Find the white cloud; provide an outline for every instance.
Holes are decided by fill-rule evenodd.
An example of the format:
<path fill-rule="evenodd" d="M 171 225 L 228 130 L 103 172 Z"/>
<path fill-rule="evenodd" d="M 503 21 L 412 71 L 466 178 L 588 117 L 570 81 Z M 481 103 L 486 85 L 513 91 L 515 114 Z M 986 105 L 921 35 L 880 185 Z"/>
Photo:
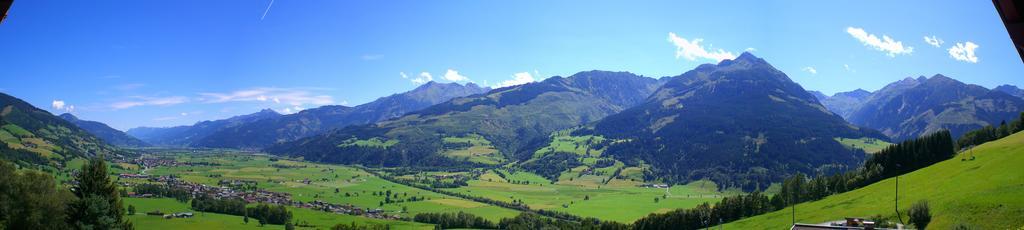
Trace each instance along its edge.
<path fill-rule="evenodd" d="M 843 65 L 845 70 L 848 71 L 852 72 L 856 72 L 855 70 L 851 68 L 848 64 L 845 64 Z"/>
<path fill-rule="evenodd" d="M 752 47 L 749 47 L 744 50 L 744 51 L 748 52 L 752 52 L 756 51 L 756 49 Z"/>
<path fill-rule="evenodd" d="M 113 109 L 124 109 L 139 106 L 144 106 L 153 105 L 164 106 L 184 103 L 188 101 L 188 98 L 181 96 L 159 97 L 153 97 L 135 96 L 130 100 L 116 102 L 110 105 Z"/>
<path fill-rule="evenodd" d="M 803 71 L 813 74 L 817 74 L 817 70 L 815 68 L 811 67 L 805 67 L 801 69 L 803 70 L 801 71 Z"/>
<path fill-rule="evenodd" d="M 861 28 L 849 27 L 845 31 L 866 46 L 868 46 L 880 51 L 886 52 L 888 56 L 893 57 L 900 54 L 909 54 L 913 52 L 913 47 L 908 46 L 904 47 L 901 41 L 897 41 L 884 34 L 880 40 L 876 35 L 868 33 Z"/>
<path fill-rule="evenodd" d="M 179 114 L 182 116 L 188 116 L 188 113 L 187 112 L 183 112 Z"/>
<path fill-rule="evenodd" d="M 63 110 L 65 106 L 65 102 L 62 100 L 53 100 L 51 105 L 53 109 L 62 110 Z"/>
<path fill-rule="evenodd" d="M 406 73 L 402 72 L 400 72 L 400 76 L 404 79 L 408 79 L 408 75 Z"/>
<path fill-rule="evenodd" d="M 964 43 L 957 43 L 948 50 L 951 57 L 957 60 L 972 63 L 977 63 L 979 58 L 975 55 L 975 51 L 979 46 L 972 42 L 968 41 Z"/>
<path fill-rule="evenodd" d="M 272 97 L 276 103 L 284 103 L 295 106 L 308 104 L 319 105 L 331 104 L 334 102 L 332 97 L 328 95 L 316 94 L 315 89 L 307 88 L 285 88 L 260 87 L 256 88 L 245 89 L 224 93 L 198 93 L 202 97 L 198 100 L 208 103 L 241 102 L 251 102 L 256 101 L 263 102 Z"/>
<path fill-rule="evenodd" d="M 446 73 L 444 74 L 443 78 L 446 80 L 454 82 L 464 81 L 468 81 L 470 80 L 466 77 L 460 74 L 456 70 L 452 69 L 448 69 Z"/>
<path fill-rule="evenodd" d="M 943 42 L 944 44 L 944 41 L 940 39 L 933 35 L 932 37 L 925 36 L 924 39 L 926 43 L 935 47 L 940 47 Z"/>
<path fill-rule="evenodd" d="M 530 83 L 535 81 L 534 77 L 528 72 L 520 72 L 512 75 L 513 79 L 502 81 L 493 86 L 493 88 L 499 88 L 518 85 Z"/>
<path fill-rule="evenodd" d="M 422 72 L 417 76 L 419 77 L 412 78 L 411 81 L 415 84 L 423 84 L 429 82 L 433 80 L 433 78 L 431 74 L 427 72 Z M 404 73 L 403 72 L 403 77 L 408 77 L 404 75 Z"/>
<path fill-rule="evenodd" d="M 56 110 L 63 110 L 66 112 L 71 113 L 69 112 L 74 112 L 75 108 L 75 106 L 74 105 L 66 104 L 66 102 L 62 100 L 53 100 L 51 104 L 51 107 Z"/>
<path fill-rule="evenodd" d="M 278 112 L 284 114 L 290 114 L 299 112 L 305 109 L 299 106 L 293 106 L 291 107 L 286 107 L 282 109 L 279 109 Z"/>
<path fill-rule="evenodd" d="M 716 61 L 720 61 L 724 59 L 733 59 L 736 57 L 733 53 L 722 50 L 723 49 L 714 50 L 710 52 L 699 44 L 704 39 L 696 38 L 691 41 L 678 36 L 674 32 L 669 32 L 668 41 L 672 43 L 676 48 L 676 53 L 675 57 L 677 58 L 683 57 L 689 60 L 693 61 L 699 58 L 708 59 Z"/>

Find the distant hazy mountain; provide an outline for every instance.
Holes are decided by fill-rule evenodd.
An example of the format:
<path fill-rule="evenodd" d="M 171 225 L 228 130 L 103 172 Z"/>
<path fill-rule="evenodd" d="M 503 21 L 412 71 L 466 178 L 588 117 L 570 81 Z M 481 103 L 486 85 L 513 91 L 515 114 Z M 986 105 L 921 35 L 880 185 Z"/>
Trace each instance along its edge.
<path fill-rule="evenodd" d="M 578 73 L 566 78 L 557 76 L 538 82 L 492 90 L 488 93 L 459 98 L 372 125 L 352 126 L 315 136 L 273 146 L 265 150 L 274 153 L 305 157 L 305 159 L 333 162 L 391 166 L 404 165 L 434 165 L 450 163 L 455 161 L 438 155 L 446 137 L 482 136 L 509 159 L 528 159 L 536 149 L 545 142 L 553 131 L 564 129 L 597 120 L 640 103 L 662 83 L 658 80 L 625 72 L 587 71 Z"/>
<path fill-rule="evenodd" d="M 282 142 L 289 141 L 322 133 L 326 131 L 351 125 L 367 124 L 399 116 L 459 97 L 487 92 L 490 88 L 483 88 L 471 83 L 464 85 L 453 83 L 438 83 L 431 81 L 410 91 L 381 98 L 368 103 L 353 107 L 333 105 L 304 110 L 295 114 L 286 115 L 271 119 L 262 120 L 220 130 L 198 141 L 195 145 L 205 147 L 259 148 Z"/>
<path fill-rule="evenodd" d="M 813 90 L 808 90 L 807 92 L 814 96 L 819 102 L 821 102 L 829 98 L 829 96 L 828 96 L 823 93 L 819 91 Z"/>
<path fill-rule="evenodd" d="M 977 85 L 969 85 L 941 75 L 936 75 L 930 78 L 920 77 L 916 79 L 908 78 L 888 85 L 872 94 L 849 116 L 848 120 L 852 123 L 876 129 L 896 140 L 904 140 L 943 129 L 949 129 L 954 137 L 958 137 L 966 131 L 993 124 L 997 125 L 1004 120 L 1008 121 L 1018 116 L 1024 105 L 1022 99 L 997 90 L 990 90 Z"/>
<path fill-rule="evenodd" d="M 734 60 L 725 60 L 716 65 L 707 63 L 671 79 L 639 105 L 605 118 L 588 128 L 578 131 L 573 135 L 596 135 L 624 141 L 611 144 L 604 153 L 626 162 L 641 161 L 651 165 L 655 175 L 683 181 L 709 178 L 724 185 L 765 188 L 770 182 L 777 181 L 794 172 L 812 173 L 817 169 L 832 166 L 844 167 L 857 164 L 864 156 L 864 152 L 846 148 L 833 138 L 885 137 L 873 130 L 863 130 L 848 123 L 819 104 L 814 96 L 764 60 L 749 53 L 744 53 Z"/>
<path fill-rule="evenodd" d="M 82 120 L 69 113 L 63 113 L 59 117 L 72 123 L 108 143 L 116 146 L 135 147 L 143 147 L 150 146 L 149 144 L 144 142 L 121 131 L 110 127 L 103 123 L 95 121 Z"/>
<path fill-rule="evenodd" d="M 141 127 L 129 129 L 127 133 L 148 143 L 161 146 L 194 146 L 196 142 L 219 130 L 236 126 L 264 119 L 279 117 L 281 114 L 269 109 L 265 109 L 256 113 L 245 115 L 235 116 L 227 119 L 211 121 L 202 121 L 189 126 L 181 126 L 161 128 L 149 127 Z"/>
<path fill-rule="evenodd" d="M 1024 98 L 1024 90 L 1021 89 L 1013 85 L 1002 85 L 995 88 L 994 89 L 994 90 L 1003 92 L 1020 98 Z"/>
<path fill-rule="evenodd" d="M 0 143 L 0 158 L 4 158 L 22 165 L 46 165 L 53 161 L 75 157 L 89 157 L 97 154 L 120 155 L 125 153 L 115 147 L 105 143 L 100 139 L 75 125 L 48 112 L 7 94 L 0 93 Z"/>
<path fill-rule="evenodd" d="M 837 93 L 832 96 L 825 97 L 824 99 L 819 98 L 819 101 L 827 108 L 831 111 L 844 118 L 848 118 L 850 114 L 862 104 L 872 93 L 861 89 L 847 92 L 841 92 Z"/>

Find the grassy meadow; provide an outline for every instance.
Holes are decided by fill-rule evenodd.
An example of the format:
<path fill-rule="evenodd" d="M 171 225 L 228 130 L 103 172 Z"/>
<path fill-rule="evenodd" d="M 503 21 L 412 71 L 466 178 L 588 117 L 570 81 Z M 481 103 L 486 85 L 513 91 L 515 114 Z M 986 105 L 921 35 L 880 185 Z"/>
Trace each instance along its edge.
<path fill-rule="evenodd" d="M 609 185 L 586 186 L 558 183 L 552 184 L 542 177 L 526 172 L 517 172 L 508 177 L 520 181 L 530 181 L 530 184 L 516 184 L 503 180 L 496 180 L 501 177 L 492 173 L 483 174 L 480 180 L 470 180 L 468 186 L 446 190 L 508 202 L 520 201 L 526 204 L 532 209 L 541 209 L 565 212 L 576 215 L 630 223 L 650 213 L 665 212 L 679 208 L 690 208 L 705 202 L 714 203 L 729 193 L 721 193 L 712 181 L 699 181 L 684 185 L 673 186 L 667 189 L 637 187 L 635 183 L 609 183 Z M 621 181 L 616 179 L 611 182 Z"/>
<path fill-rule="evenodd" d="M 899 207 L 903 220 L 907 220 L 906 211 L 915 202 L 926 199 L 931 206 L 932 220 L 928 229 L 949 229 L 961 223 L 978 229 L 1013 229 L 1024 227 L 1024 179 L 1024 171 L 1021 167 L 1024 163 L 1024 131 L 1002 139 L 981 145 L 956 157 L 904 175 L 899 178 Z M 880 214 L 896 221 L 894 202 L 896 198 L 895 189 L 895 178 L 890 178 L 857 190 L 830 196 L 822 200 L 796 205 L 796 221 L 803 223 L 821 223 L 851 217 L 869 217 Z M 787 229 L 791 223 L 791 209 L 786 209 L 741 220 L 725 225 L 724 229 Z"/>

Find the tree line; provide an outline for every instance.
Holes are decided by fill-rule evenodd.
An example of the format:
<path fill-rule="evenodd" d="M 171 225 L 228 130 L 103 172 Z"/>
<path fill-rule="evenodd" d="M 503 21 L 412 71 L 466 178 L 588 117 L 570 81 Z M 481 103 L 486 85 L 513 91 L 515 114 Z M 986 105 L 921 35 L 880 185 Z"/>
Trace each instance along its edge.
<path fill-rule="evenodd" d="M 192 200 L 191 206 L 193 210 L 204 212 L 208 212 L 239 216 L 243 216 L 247 219 L 251 217 L 257 219 L 261 225 L 270 224 L 275 224 L 280 225 L 289 223 L 292 218 L 292 214 L 284 205 L 270 205 L 262 203 L 252 207 L 246 207 L 247 203 L 241 199 L 218 199 L 207 196 L 199 196 Z"/>
<path fill-rule="evenodd" d="M 187 202 L 192 198 L 191 192 L 185 189 L 173 187 L 168 185 L 151 184 L 145 183 L 140 183 L 142 184 L 137 184 L 132 187 L 134 192 L 137 194 L 150 194 L 158 196 L 165 197 L 173 198 L 180 202 Z"/>
<path fill-rule="evenodd" d="M 496 225 L 490 221 L 478 216 L 460 211 L 457 213 L 421 213 L 414 216 L 413 221 L 417 222 L 434 224 L 443 229 L 461 228 L 484 229 L 492 229 L 496 228 Z"/>
<path fill-rule="evenodd" d="M 0 229 L 122 229 L 126 230 L 133 229 L 131 222 L 125 217 L 126 211 L 124 207 L 116 184 L 110 180 L 106 162 L 100 157 L 94 157 L 81 167 L 81 171 L 74 176 L 74 181 L 70 189 L 65 189 L 57 184 L 52 175 L 32 169 L 19 169 L 12 163 L 0 159 L 0 210 Z M 7 152 L 0 152 L 1 156 Z"/>
<path fill-rule="evenodd" d="M 795 204 L 822 199 L 830 195 L 857 189 L 882 180 L 916 170 L 953 157 L 955 153 L 952 139 L 947 129 L 911 140 L 892 145 L 870 156 L 861 167 L 855 170 L 828 176 L 820 175 L 811 179 L 800 173 L 786 179 L 783 183 L 781 191 L 770 198 L 756 191 L 749 194 L 726 197 L 713 205 L 706 203 L 690 209 L 679 209 L 661 214 L 651 214 L 634 222 L 633 229 L 698 229 L 726 223 L 744 218 L 782 209 Z"/>
<path fill-rule="evenodd" d="M 961 150 L 1005 137 L 1020 131 L 1024 129 L 1024 112 L 1022 112 L 1019 118 L 1012 121 L 1008 124 L 1004 121 L 997 127 L 990 125 L 977 130 L 970 131 L 962 135 L 957 142 L 957 149 Z"/>

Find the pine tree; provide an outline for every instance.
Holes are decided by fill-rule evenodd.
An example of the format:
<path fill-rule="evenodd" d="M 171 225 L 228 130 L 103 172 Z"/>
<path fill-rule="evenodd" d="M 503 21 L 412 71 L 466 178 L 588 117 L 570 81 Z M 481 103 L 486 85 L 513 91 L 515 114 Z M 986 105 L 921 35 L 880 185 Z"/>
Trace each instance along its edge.
<path fill-rule="evenodd" d="M 69 223 L 78 229 L 133 229 L 132 223 L 125 217 L 125 209 L 116 184 L 111 181 L 108 174 L 107 165 L 102 157 L 98 156 L 91 159 L 87 164 L 83 165 L 81 171 L 75 178 L 78 183 L 71 190 L 80 199 L 70 204 Z"/>

